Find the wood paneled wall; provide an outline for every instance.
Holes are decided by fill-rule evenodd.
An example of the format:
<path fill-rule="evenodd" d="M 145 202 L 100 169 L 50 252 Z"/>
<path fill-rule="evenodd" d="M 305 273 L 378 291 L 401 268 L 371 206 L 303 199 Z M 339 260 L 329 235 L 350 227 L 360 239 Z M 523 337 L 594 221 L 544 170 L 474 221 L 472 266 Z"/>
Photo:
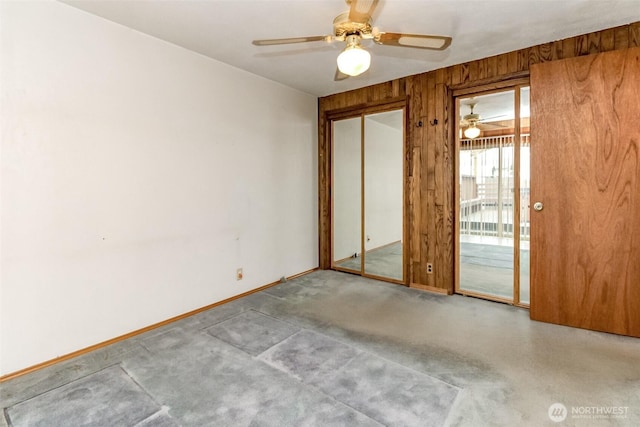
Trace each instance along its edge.
<path fill-rule="evenodd" d="M 330 187 L 330 146 L 327 117 L 338 112 L 361 109 L 403 99 L 407 102 L 408 175 L 407 180 L 408 191 L 407 210 L 408 229 L 409 285 L 442 293 L 452 293 L 454 288 L 454 199 L 456 190 L 454 169 L 455 133 L 453 91 L 482 87 L 488 88 L 495 84 L 528 75 L 530 65 L 538 63 L 608 51 L 640 46 L 640 21 L 632 24 L 574 37 L 408 77 L 364 88 L 319 98 L 319 188 L 320 268 L 327 269 L 331 266 Z M 426 274 L 426 263 L 433 263 L 433 274 Z M 428 123 L 434 119 L 439 121 L 434 127 Z"/>

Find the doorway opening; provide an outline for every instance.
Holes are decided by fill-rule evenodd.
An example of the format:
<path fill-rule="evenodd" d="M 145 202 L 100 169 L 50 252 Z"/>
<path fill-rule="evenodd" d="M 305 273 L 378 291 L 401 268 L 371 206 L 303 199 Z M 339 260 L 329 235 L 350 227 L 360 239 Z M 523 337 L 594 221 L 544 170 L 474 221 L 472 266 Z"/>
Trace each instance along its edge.
<path fill-rule="evenodd" d="M 332 230 L 331 265 L 333 269 L 401 284 L 405 284 L 405 254 L 406 250 L 404 221 L 405 131 L 405 108 L 363 113 L 354 116 L 331 119 L 331 155 L 332 159 L 331 200 L 331 220 Z"/>
<path fill-rule="evenodd" d="M 496 91 L 466 94 L 456 97 L 457 126 L 456 139 L 457 152 L 456 173 L 458 185 L 458 196 L 456 200 L 456 293 L 479 297 L 525 307 L 529 305 L 530 216 L 529 211 L 530 178 L 529 85 L 516 85 Z"/>

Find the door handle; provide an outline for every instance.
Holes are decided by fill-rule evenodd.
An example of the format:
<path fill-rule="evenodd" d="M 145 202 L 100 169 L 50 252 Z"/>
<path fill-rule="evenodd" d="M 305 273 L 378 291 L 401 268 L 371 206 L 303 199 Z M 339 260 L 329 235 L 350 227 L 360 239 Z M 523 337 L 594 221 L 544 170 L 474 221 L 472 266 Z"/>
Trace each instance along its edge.
<path fill-rule="evenodd" d="M 533 209 L 538 212 L 543 210 L 544 206 L 542 202 L 535 202 L 533 206 Z"/>

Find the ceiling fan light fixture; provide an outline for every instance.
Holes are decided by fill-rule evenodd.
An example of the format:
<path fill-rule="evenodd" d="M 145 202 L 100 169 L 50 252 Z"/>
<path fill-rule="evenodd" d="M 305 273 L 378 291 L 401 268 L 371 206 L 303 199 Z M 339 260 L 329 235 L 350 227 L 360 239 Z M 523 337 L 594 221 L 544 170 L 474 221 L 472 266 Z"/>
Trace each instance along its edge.
<path fill-rule="evenodd" d="M 367 71 L 371 64 L 371 54 L 360 46 L 361 40 L 368 40 L 378 45 L 437 50 L 444 50 L 451 44 L 451 37 L 434 35 L 384 32 L 373 26 L 373 14 L 380 0 L 345 0 L 350 10 L 340 14 L 333 20 L 333 30 L 332 35 L 253 40 L 253 44 L 257 46 L 268 46 L 323 41 L 329 42 L 338 41 L 346 41 L 346 48 L 338 55 L 337 62 L 338 67 L 334 76 L 334 81 L 340 81 L 350 76 L 357 76 Z"/>
<path fill-rule="evenodd" d="M 480 135 L 481 131 L 478 127 L 477 128 L 474 122 L 473 124 L 468 127 L 464 132 L 464 136 L 470 139 L 472 139 L 476 138 Z"/>
<path fill-rule="evenodd" d="M 337 59 L 337 65 L 340 72 L 350 76 L 356 76 L 361 74 L 369 69 L 371 61 L 371 56 L 369 52 L 361 48 L 359 44 L 359 39 L 355 36 L 349 36 L 347 40 L 347 46 L 340 54 Z"/>

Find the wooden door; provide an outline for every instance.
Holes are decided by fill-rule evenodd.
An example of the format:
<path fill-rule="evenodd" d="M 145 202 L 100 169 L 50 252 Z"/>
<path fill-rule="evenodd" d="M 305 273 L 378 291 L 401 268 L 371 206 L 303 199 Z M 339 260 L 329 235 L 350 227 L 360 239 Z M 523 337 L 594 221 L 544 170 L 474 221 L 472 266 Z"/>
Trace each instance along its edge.
<path fill-rule="evenodd" d="M 543 202 L 543 210 L 531 212 L 531 263 L 532 273 L 530 314 L 531 319 L 595 330 L 640 337 L 640 48 L 623 50 L 540 64 L 531 66 L 531 169 L 532 177 L 531 208 L 535 202 Z"/>

